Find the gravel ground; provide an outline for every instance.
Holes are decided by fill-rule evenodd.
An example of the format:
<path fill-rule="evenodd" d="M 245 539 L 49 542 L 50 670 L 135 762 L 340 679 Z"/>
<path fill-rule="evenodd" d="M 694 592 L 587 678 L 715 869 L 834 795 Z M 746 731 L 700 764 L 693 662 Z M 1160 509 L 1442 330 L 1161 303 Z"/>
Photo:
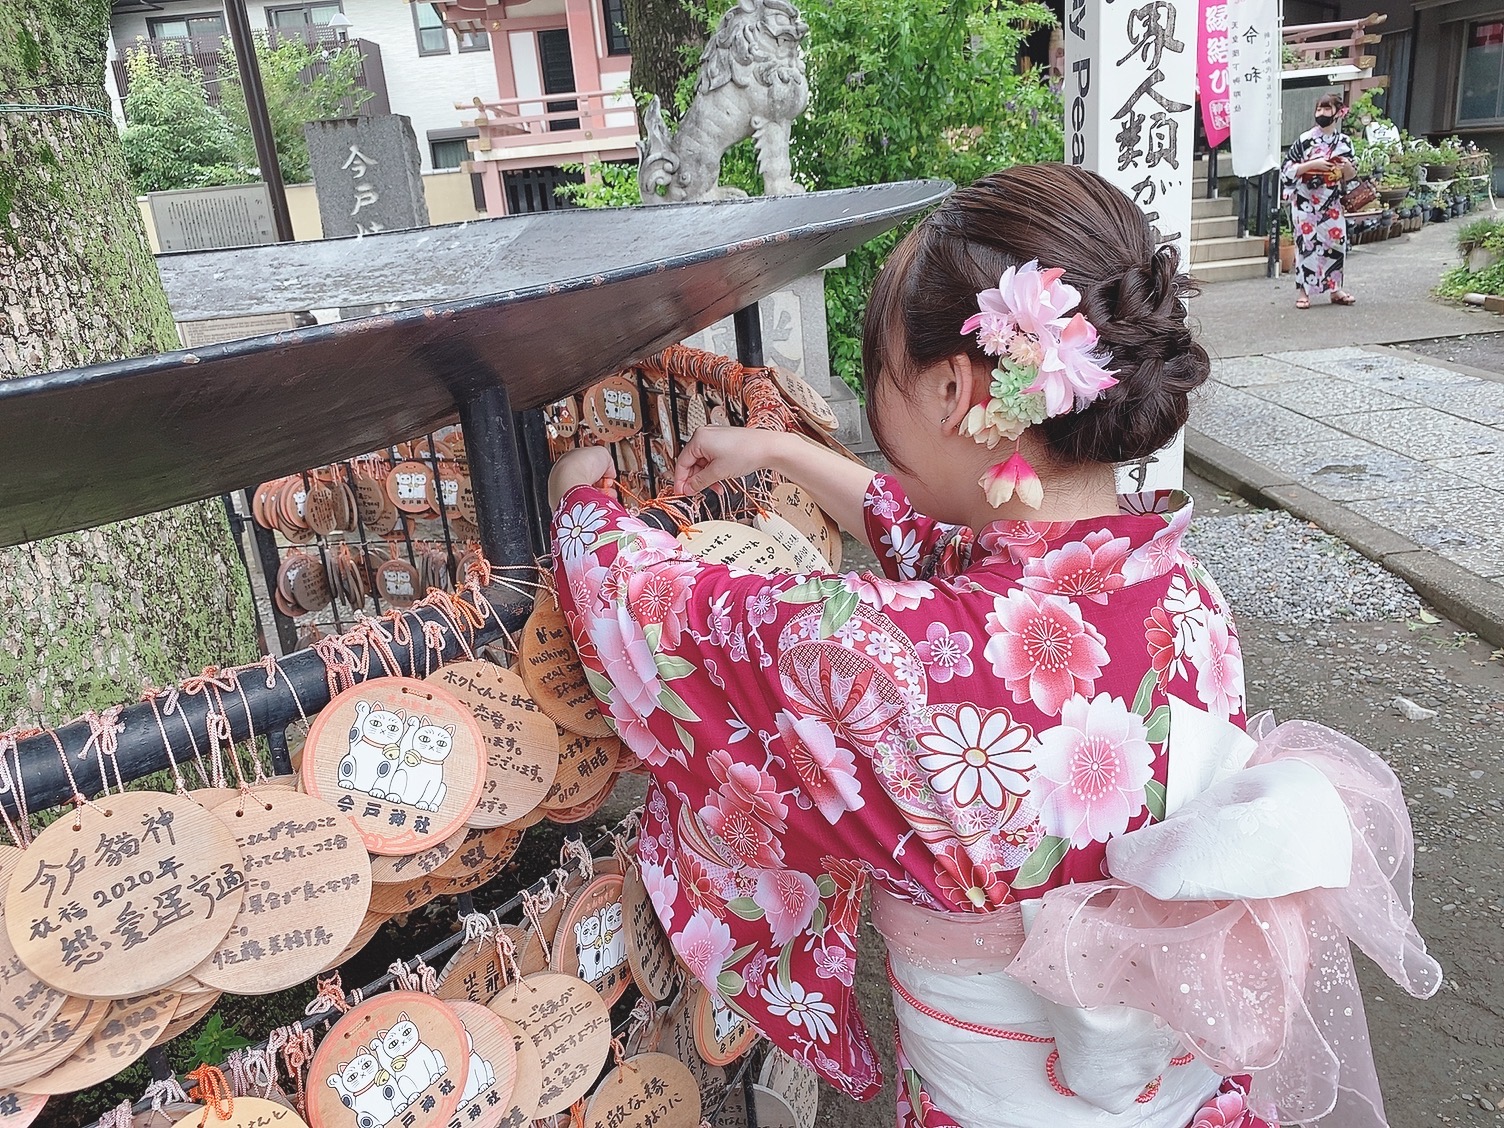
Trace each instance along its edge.
<path fill-rule="evenodd" d="M 1301 626 L 1330 621 L 1364 622 L 1412 618 L 1418 614 L 1421 603 L 1409 586 L 1338 539 L 1281 511 L 1257 511 L 1238 515 L 1197 517 L 1187 534 L 1185 544 L 1211 572 L 1239 618 L 1250 617 L 1276 624 Z"/>

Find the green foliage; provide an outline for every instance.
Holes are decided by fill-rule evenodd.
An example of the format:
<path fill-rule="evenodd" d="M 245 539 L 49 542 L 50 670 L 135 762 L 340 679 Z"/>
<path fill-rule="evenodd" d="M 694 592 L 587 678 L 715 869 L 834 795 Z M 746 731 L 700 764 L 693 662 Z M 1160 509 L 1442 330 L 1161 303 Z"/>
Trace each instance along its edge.
<path fill-rule="evenodd" d="M 1473 249 L 1481 249 L 1493 251 L 1504 251 L 1504 221 L 1488 218 L 1481 218 L 1464 224 L 1457 232 L 1456 239 L 1457 250 L 1465 255 Z"/>
<path fill-rule="evenodd" d="M 1504 295 L 1504 261 L 1477 273 L 1469 271 L 1465 264 L 1457 266 L 1443 275 L 1436 292 L 1441 296 L 1458 300 L 1468 293 L 1480 293 L 1488 295 Z"/>
<path fill-rule="evenodd" d="M 638 204 L 640 199 L 636 164 L 632 162 L 609 162 L 593 161 L 586 164 L 573 163 L 561 165 L 563 171 L 582 174 L 585 178 L 584 184 L 560 184 L 555 190 L 556 195 L 582 207 L 593 208 L 630 206 Z"/>
<path fill-rule="evenodd" d="M 171 45 L 160 56 L 143 47 L 128 52 L 126 60 L 129 83 L 124 108 L 128 124 L 122 138 L 128 169 L 137 193 L 245 182 L 249 177 L 234 166 L 235 143 L 229 123 L 219 111 L 209 105 L 199 73 L 182 53 Z"/>
<path fill-rule="evenodd" d="M 226 1025 L 221 1014 L 215 1013 L 209 1017 L 190 1044 L 190 1052 L 198 1062 L 213 1065 L 221 1065 L 231 1052 L 251 1046 L 251 1042 L 240 1034 L 237 1028 L 232 1025 Z"/>
<path fill-rule="evenodd" d="M 256 51 L 282 177 L 286 183 L 302 183 L 311 180 L 304 124 L 318 119 L 352 116 L 373 94 L 355 84 L 361 65 L 358 48 L 350 46 L 335 48 L 314 47 L 297 38 L 281 38 L 272 46 L 263 36 L 256 36 Z M 223 83 L 222 110 L 234 128 L 238 161 L 253 168 L 257 162 L 234 52 L 227 40 L 222 52 L 222 73 L 231 77 Z"/>

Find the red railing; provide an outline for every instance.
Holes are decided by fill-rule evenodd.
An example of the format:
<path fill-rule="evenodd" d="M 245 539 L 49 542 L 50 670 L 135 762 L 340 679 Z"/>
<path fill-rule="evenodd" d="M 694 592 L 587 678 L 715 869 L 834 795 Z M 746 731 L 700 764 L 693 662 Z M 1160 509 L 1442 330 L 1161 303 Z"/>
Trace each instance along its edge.
<path fill-rule="evenodd" d="M 456 109 L 477 111 L 479 115 L 471 122 L 481 135 L 471 145 L 477 152 L 498 151 L 547 143 L 573 144 L 583 152 L 598 147 L 628 147 L 638 139 L 634 106 L 617 91 L 587 91 L 544 95 L 536 95 L 486 101 L 477 97 L 469 103 L 456 103 Z M 523 112 L 524 107 L 543 107 L 542 111 Z M 608 123 L 609 115 L 618 115 L 617 119 Z"/>
<path fill-rule="evenodd" d="M 1283 30 L 1283 43 L 1298 57 L 1298 61 L 1288 64 L 1286 69 L 1351 66 L 1360 71 L 1370 71 L 1376 63 L 1375 57 L 1364 53 L 1365 46 L 1379 42 L 1380 37 L 1367 30 L 1387 21 L 1386 15 L 1376 13 L 1359 19 L 1314 24 L 1286 25 Z"/>

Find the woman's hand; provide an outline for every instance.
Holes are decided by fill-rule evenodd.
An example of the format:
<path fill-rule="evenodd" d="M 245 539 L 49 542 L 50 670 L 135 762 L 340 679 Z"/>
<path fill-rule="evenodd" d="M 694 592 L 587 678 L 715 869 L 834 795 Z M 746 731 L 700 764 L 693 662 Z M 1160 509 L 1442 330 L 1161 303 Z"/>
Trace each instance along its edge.
<path fill-rule="evenodd" d="M 560 501 L 570 490 L 578 486 L 595 484 L 605 479 L 615 479 L 615 468 L 608 448 L 595 446 L 576 449 L 565 453 L 555 464 L 549 476 L 548 490 L 550 507 L 556 509 Z"/>
<path fill-rule="evenodd" d="M 718 481 L 742 478 L 759 470 L 776 467 L 780 446 L 789 438 L 785 434 L 765 429 L 706 425 L 697 429 L 680 454 L 675 466 L 673 487 L 676 493 L 684 494 L 702 491 Z"/>
<path fill-rule="evenodd" d="M 1300 166 L 1302 175 L 1324 175 L 1333 171 L 1333 166 L 1331 161 L 1324 158 L 1316 158 L 1306 162 Z"/>

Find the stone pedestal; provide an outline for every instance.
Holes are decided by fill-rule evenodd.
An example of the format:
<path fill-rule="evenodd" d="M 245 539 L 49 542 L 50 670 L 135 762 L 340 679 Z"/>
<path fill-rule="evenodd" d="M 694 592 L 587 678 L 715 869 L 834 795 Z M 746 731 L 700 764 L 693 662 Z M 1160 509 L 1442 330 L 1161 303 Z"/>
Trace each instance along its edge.
<path fill-rule="evenodd" d="M 366 234 L 425 226 L 430 222 L 421 176 L 421 156 L 410 119 L 403 115 L 382 115 L 314 121 L 304 125 L 324 238 Z"/>
<path fill-rule="evenodd" d="M 856 451 L 872 445 L 865 426 L 865 414 L 854 392 L 841 380 L 831 375 L 824 286 L 824 270 L 800 278 L 788 288 L 774 292 L 759 303 L 762 328 L 764 357 L 766 364 L 796 373 L 829 402 L 840 423 L 835 438 Z M 687 345 L 727 356 L 737 355 L 732 319 L 727 318 L 683 341 Z M 844 257 L 823 269 L 834 269 L 844 266 Z"/>

